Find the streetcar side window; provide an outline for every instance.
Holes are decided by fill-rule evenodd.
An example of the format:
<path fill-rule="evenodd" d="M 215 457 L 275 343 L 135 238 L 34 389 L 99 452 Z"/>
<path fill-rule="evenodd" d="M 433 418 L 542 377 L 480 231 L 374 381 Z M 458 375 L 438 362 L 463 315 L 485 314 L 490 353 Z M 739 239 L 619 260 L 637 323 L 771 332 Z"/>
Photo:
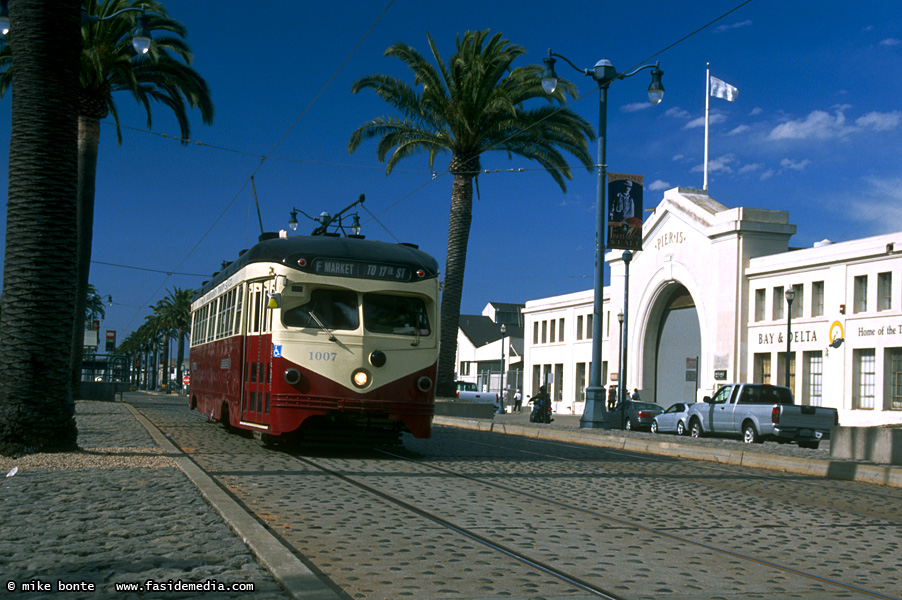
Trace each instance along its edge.
<path fill-rule="evenodd" d="M 285 325 L 289 327 L 318 328 L 324 327 L 329 330 L 355 330 L 359 327 L 358 304 L 357 293 L 352 291 L 324 288 L 312 290 L 309 301 L 305 304 L 282 311 L 282 318 Z"/>
<path fill-rule="evenodd" d="M 421 298 L 371 293 L 364 295 L 363 305 L 364 323 L 365 328 L 370 332 L 412 336 L 429 335 L 431 330 L 425 303 Z"/>

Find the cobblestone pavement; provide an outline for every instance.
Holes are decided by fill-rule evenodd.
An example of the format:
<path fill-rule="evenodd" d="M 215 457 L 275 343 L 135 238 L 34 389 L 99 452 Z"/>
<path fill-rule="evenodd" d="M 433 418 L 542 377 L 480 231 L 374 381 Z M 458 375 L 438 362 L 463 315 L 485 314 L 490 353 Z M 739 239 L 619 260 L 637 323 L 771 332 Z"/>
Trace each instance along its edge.
<path fill-rule="evenodd" d="M 592 597 L 587 591 L 513 557 L 517 552 L 629 599 L 752 598 L 897 598 L 902 585 L 902 490 L 694 461 L 636 455 L 628 452 L 436 426 L 432 440 L 417 440 L 405 435 L 403 452 L 422 463 L 371 453 L 288 453 L 261 449 L 252 439 L 228 433 L 181 406 L 150 398 L 134 404 L 259 517 L 351 598 L 580 599 Z M 498 542 L 511 551 L 505 555 L 446 527 L 446 523 Z M 462 477 L 476 477 L 496 487 Z"/>
<path fill-rule="evenodd" d="M 0 470 L 4 475 L 17 468 L 15 475 L 0 479 L 0 584 L 10 598 L 166 598 L 194 598 L 199 593 L 171 590 L 180 583 L 216 582 L 220 584 L 253 583 L 254 592 L 218 592 L 205 594 L 209 598 L 286 598 L 282 590 L 202 497 L 193 484 L 176 468 L 172 457 L 165 456 L 123 403 L 79 401 L 76 407 L 80 452 L 28 456 L 18 459 L 0 458 Z M 116 584 L 147 584 L 149 579 L 167 589 L 156 591 L 116 591 Z M 79 592 L 92 585 L 95 591 Z"/>

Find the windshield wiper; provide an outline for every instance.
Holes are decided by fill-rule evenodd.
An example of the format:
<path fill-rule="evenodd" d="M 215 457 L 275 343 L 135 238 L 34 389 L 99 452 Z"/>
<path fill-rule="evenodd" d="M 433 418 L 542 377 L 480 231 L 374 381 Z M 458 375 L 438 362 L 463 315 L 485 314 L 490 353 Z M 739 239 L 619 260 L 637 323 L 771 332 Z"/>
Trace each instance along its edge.
<path fill-rule="evenodd" d="M 330 341 L 336 342 L 337 340 L 330 330 L 324 325 L 320 319 L 316 316 L 312 310 L 307 311 L 308 314 L 323 331 L 328 334 Z"/>

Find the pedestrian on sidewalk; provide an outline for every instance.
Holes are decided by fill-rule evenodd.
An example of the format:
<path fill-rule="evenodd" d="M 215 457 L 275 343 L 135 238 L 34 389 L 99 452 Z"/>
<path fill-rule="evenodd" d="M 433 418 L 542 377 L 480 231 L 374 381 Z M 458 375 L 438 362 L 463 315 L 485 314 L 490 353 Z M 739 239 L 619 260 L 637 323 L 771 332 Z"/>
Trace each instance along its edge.
<path fill-rule="evenodd" d="M 518 387 L 514 395 L 514 405 L 512 410 L 519 414 L 522 412 L 522 398 L 521 391 Z"/>

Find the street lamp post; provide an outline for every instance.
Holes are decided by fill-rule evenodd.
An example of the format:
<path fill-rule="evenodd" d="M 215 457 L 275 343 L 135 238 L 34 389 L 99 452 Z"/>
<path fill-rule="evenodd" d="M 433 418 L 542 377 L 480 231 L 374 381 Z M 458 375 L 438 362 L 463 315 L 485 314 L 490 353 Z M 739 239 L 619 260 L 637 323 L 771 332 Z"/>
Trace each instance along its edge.
<path fill-rule="evenodd" d="M 622 404 L 624 396 L 623 387 L 623 373 L 622 369 L 623 361 L 623 349 L 624 351 L 623 339 L 624 311 L 619 311 L 617 316 L 619 324 L 618 357 L 618 383 L 616 396 L 618 403 Z"/>
<path fill-rule="evenodd" d="M 794 288 L 790 287 L 785 292 L 785 297 L 787 304 L 787 344 L 785 366 L 785 385 L 791 388 L 790 381 L 791 372 L 790 367 L 791 334 L 791 329 L 792 305 L 795 294 Z"/>
<path fill-rule="evenodd" d="M 499 390 L 499 405 L 497 414 L 505 414 L 504 403 L 504 380 L 505 358 L 505 341 L 506 325 L 502 323 L 500 327 L 501 337 L 501 364 Z"/>
<path fill-rule="evenodd" d="M 548 56 L 543 59 L 545 69 L 542 78 L 542 86 L 546 93 L 553 94 L 557 86 L 558 78 L 554 70 L 555 57 L 559 57 L 577 71 L 593 78 L 599 89 L 599 122 L 597 142 L 598 162 L 597 166 L 595 275 L 594 288 L 592 357 L 590 376 L 590 384 L 586 391 L 586 406 L 580 422 L 582 428 L 611 429 L 610 420 L 605 407 L 605 393 L 602 378 L 602 336 L 605 237 L 605 205 L 607 168 L 606 159 L 606 135 L 607 89 L 613 81 L 631 76 L 644 69 L 652 69 L 652 81 L 648 89 L 649 99 L 655 106 L 662 101 L 664 90 L 661 80 L 663 73 L 658 67 L 658 63 L 645 65 L 625 73 L 618 73 L 611 62 L 604 57 L 591 69 L 580 69 L 564 56 L 554 53 L 549 49 Z"/>

